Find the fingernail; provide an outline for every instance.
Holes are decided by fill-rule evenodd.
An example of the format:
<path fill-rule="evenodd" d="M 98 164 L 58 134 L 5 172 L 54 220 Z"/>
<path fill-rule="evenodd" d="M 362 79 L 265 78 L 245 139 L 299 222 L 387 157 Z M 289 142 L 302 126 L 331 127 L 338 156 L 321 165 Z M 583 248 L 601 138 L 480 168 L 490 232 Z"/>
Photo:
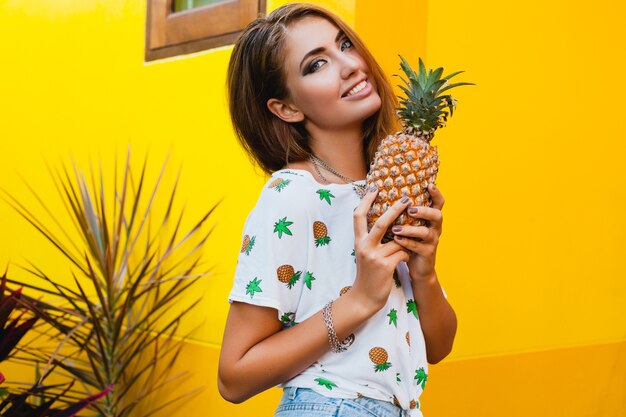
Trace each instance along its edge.
<path fill-rule="evenodd" d="M 404 196 L 400 201 L 402 202 L 400 203 L 407 203 L 409 201 L 409 197 L 408 196 Z"/>
<path fill-rule="evenodd" d="M 376 191 L 377 191 L 377 186 L 375 185 L 371 185 L 369 191 L 372 193 Z"/>
<path fill-rule="evenodd" d="M 431 186 L 431 187 L 434 191 L 436 188 L 436 187 L 434 183 L 429 185 Z"/>
<path fill-rule="evenodd" d="M 402 230 L 402 226 L 394 226 L 392 229 L 392 231 L 398 233 L 396 232 L 401 232 Z"/>
<path fill-rule="evenodd" d="M 418 212 L 418 208 L 416 207 L 410 207 L 408 210 L 409 214 L 417 214 Z"/>

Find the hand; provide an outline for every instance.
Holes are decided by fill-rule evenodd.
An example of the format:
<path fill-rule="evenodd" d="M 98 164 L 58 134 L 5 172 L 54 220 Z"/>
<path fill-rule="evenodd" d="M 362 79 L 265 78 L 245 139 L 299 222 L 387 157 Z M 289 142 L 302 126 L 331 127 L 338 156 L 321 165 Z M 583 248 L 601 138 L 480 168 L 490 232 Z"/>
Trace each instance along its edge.
<path fill-rule="evenodd" d="M 371 308 L 377 311 L 385 305 L 393 284 L 393 274 L 398 264 L 409 260 L 409 252 L 401 245 L 393 241 L 385 243 L 381 243 L 382 238 L 388 228 L 393 222 L 408 206 L 408 202 L 404 203 L 398 201 L 393 205 L 380 217 L 376 221 L 369 232 L 367 228 L 367 213 L 378 195 L 378 190 L 368 192 L 363 198 L 354 213 L 355 252 L 357 267 L 357 275 L 351 292 L 357 293 Z"/>
<path fill-rule="evenodd" d="M 424 206 L 415 206 L 411 208 L 417 208 L 417 213 L 412 213 L 409 209 L 408 214 L 413 217 L 427 220 L 425 226 L 402 226 L 402 230 L 399 232 L 394 231 L 395 236 L 394 241 L 401 245 L 412 253 L 411 254 L 407 263 L 412 281 L 431 279 L 435 274 L 435 264 L 436 252 L 439 240 L 442 233 L 442 214 L 441 210 L 444 204 L 444 198 L 438 188 L 431 184 L 428 189 L 432 199 L 433 203 L 432 207 Z"/>

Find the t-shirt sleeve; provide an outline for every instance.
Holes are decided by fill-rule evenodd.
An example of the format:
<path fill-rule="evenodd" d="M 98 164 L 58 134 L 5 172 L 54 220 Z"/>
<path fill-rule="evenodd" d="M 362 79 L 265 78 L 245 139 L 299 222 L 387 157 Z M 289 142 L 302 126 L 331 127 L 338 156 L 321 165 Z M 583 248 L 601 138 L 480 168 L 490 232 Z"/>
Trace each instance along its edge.
<path fill-rule="evenodd" d="M 309 240 L 313 238 L 309 211 L 306 204 L 306 198 L 296 184 L 282 183 L 276 186 L 278 179 L 271 178 L 264 186 L 255 206 L 249 214 L 244 224 L 241 245 L 234 276 L 234 283 L 228 298 L 229 303 L 236 301 L 262 306 L 275 308 L 278 312 L 278 318 L 286 325 L 295 324 L 295 312 L 305 283 L 308 278 L 306 269 Z"/>

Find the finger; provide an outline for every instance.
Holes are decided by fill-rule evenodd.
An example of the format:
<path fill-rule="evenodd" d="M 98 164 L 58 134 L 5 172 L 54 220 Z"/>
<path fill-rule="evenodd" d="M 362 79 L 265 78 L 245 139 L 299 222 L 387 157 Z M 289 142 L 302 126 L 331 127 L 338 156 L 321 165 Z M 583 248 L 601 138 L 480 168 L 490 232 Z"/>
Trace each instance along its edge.
<path fill-rule="evenodd" d="M 429 184 L 428 191 L 432 199 L 433 203 L 432 207 L 441 210 L 443 206 L 445 201 L 443 196 L 439 189 L 433 184 Z"/>
<path fill-rule="evenodd" d="M 432 256 L 435 252 L 436 246 L 431 243 L 418 242 L 412 239 L 400 236 L 396 236 L 393 240 L 412 253 L 418 254 L 425 257 Z"/>
<path fill-rule="evenodd" d="M 441 229 L 442 222 L 443 220 L 442 211 L 439 209 L 426 206 L 413 206 L 409 207 L 407 211 L 409 215 L 414 218 L 419 218 L 427 220 L 433 227 L 437 229 Z"/>
<path fill-rule="evenodd" d="M 433 242 L 437 236 L 436 231 L 431 228 L 424 226 L 394 226 L 393 231 L 394 235 L 403 237 L 408 239 L 413 238 L 419 241 L 426 242 Z"/>
<path fill-rule="evenodd" d="M 403 246 L 392 240 L 381 245 L 375 249 L 367 248 L 361 249 L 370 253 L 377 258 L 385 258 L 394 254 L 399 251 L 407 250 Z"/>
<path fill-rule="evenodd" d="M 401 245 L 397 242 L 392 240 L 388 242 L 381 245 L 378 253 L 383 257 L 388 257 L 395 254 L 395 253 L 399 251 L 403 251 L 407 250 Z"/>
<path fill-rule="evenodd" d="M 355 240 L 359 241 L 365 238 L 368 233 L 367 226 L 367 214 L 371 206 L 375 200 L 378 193 L 378 189 L 372 190 L 370 189 L 363 197 L 360 203 L 354 211 L 353 219 L 354 223 L 354 228 Z"/>
<path fill-rule="evenodd" d="M 397 252 L 389 257 L 391 263 L 392 262 L 397 268 L 397 265 L 401 262 L 408 262 L 410 259 L 410 255 L 409 251 L 405 250 L 402 250 Z"/>
<path fill-rule="evenodd" d="M 406 196 L 397 201 L 391 206 L 377 219 L 369 233 L 369 238 L 374 239 L 375 242 L 380 242 L 383 236 L 389 227 L 407 207 L 411 199 Z"/>

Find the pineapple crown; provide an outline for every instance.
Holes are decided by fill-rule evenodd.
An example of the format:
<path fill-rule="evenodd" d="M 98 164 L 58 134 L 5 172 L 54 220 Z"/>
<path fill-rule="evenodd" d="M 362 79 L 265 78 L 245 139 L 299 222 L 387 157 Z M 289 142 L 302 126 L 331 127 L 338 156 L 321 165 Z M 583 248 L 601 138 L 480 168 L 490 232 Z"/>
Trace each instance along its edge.
<path fill-rule="evenodd" d="M 449 95 L 443 95 L 442 93 L 452 88 L 462 85 L 476 85 L 465 82 L 449 84 L 448 80 L 454 76 L 465 71 L 458 71 L 441 78 L 443 67 L 427 71 L 421 58 L 419 58 L 419 68 L 417 73 L 412 69 L 403 57 L 399 55 L 401 61 L 400 65 L 408 80 L 397 74 L 392 75 L 400 77 L 406 86 L 398 85 L 406 93 L 406 98 L 400 97 L 400 106 L 397 110 L 397 114 L 403 126 L 403 132 L 417 135 L 428 142 L 432 139 L 437 128 L 445 127 L 448 115 L 447 107 L 451 118 L 457 102 Z"/>

